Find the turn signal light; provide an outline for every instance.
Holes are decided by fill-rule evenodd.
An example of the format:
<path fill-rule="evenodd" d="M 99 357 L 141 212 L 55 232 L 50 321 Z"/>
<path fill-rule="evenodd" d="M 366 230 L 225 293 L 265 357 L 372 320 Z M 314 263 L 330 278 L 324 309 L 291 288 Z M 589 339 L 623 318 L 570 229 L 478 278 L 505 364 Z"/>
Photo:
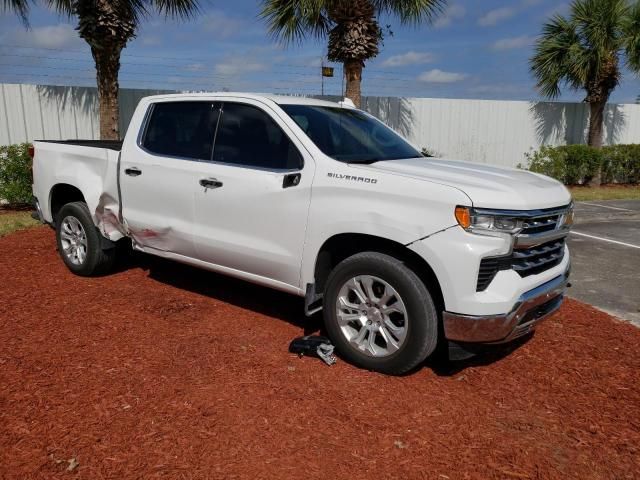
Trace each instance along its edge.
<path fill-rule="evenodd" d="M 471 226 L 471 216 L 470 209 L 467 207 L 457 206 L 455 209 L 455 215 L 456 219 L 460 226 L 466 229 Z"/>

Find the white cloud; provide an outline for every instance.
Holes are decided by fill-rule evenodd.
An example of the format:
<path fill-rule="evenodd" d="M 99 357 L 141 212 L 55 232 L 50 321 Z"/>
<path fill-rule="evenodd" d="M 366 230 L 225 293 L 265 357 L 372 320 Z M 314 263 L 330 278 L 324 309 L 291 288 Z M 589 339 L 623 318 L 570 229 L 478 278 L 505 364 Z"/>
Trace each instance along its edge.
<path fill-rule="evenodd" d="M 428 83 L 454 83 L 465 79 L 467 76 L 466 74 L 453 72 L 448 72 L 437 69 L 432 69 L 432 70 L 424 72 L 418 77 L 418 80 Z"/>
<path fill-rule="evenodd" d="M 263 71 L 268 70 L 268 66 L 264 63 L 253 59 L 249 59 L 245 57 L 232 57 L 221 63 L 217 64 L 214 69 L 215 73 L 221 75 L 226 75 L 230 76 Z"/>
<path fill-rule="evenodd" d="M 509 19 L 525 10 L 540 4 L 545 0 L 522 0 L 519 2 L 514 2 L 515 5 L 493 9 L 487 12 L 478 19 L 478 25 L 485 27 L 490 27 Z"/>
<path fill-rule="evenodd" d="M 203 17 L 201 21 L 205 31 L 214 38 L 221 39 L 227 38 L 242 33 L 242 28 L 243 23 L 240 19 L 230 16 L 219 10 L 215 10 Z"/>
<path fill-rule="evenodd" d="M 0 36 L 3 42 L 8 42 L 22 46 L 52 48 L 57 49 L 77 49 L 87 45 L 70 24 L 59 24 L 40 27 L 34 27 L 29 30 L 22 29 L 18 29 Z"/>
<path fill-rule="evenodd" d="M 142 35 L 140 39 L 140 37 L 138 37 L 143 45 L 146 46 L 157 46 L 161 45 L 162 41 L 163 40 L 159 37 L 161 36 L 153 35 Z"/>
<path fill-rule="evenodd" d="M 447 27 L 452 24 L 453 21 L 463 18 L 466 14 L 466 10 L 462 5 L 453 4 L 448 6 L 442 14 L 438 17 L 434 23 L 434 28 L 443 28 Z"/>
<path fill-rule="evenodd" d="M 202 63 L 193 63 L 185 66 L 185 70 L 189 71 L 190 72 L 201 72 L 205 70 L 205 65 Z"/>
<path fill-rule="evenodd" d="M 498 25 L 497 24 L 514 16 L 517 12 L 516 8 L 512 7 L 502 7 L 490 11 L 486 13 L 478 19 L 478 24 L 485 27 Z"/>
<path fill-rule="evenodd" d="M 524 35 L 516 37 L 506 38 L 498 40 L 492 44 L 491 48 L 498 51 L 516 49 L 527 47 L 533 44 L 535 37 L 531 36 Z"/>
<path fill-rule="evenodd" d="M 398 67 L 431 63 L 435 58 L 433 54 L 428 52 L 420 52 L 410 51 L 403 54 L 392 56 L 385 60 L 382 64 L 382 66 L 389 67 Z"/>

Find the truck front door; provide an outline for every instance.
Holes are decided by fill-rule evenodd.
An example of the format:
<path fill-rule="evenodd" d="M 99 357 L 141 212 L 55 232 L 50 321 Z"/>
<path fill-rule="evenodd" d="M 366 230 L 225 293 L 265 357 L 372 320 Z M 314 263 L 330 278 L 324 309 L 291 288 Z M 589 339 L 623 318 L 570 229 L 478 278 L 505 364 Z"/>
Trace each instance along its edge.
<path fill-rule="evenodd" d="M 199 163 L 198 191 L 195 196 L 194 244 L 197 257 L 201 260 L 223 267 L 229 273 L 244 273 L 245 279 L 254 276 L 270 279 L 273 286 L 288 290 L 292 287 L 299 288 L 301 264 L 314 168 L 313 161 L 284 120 L 268 107 L 256 101 L 246 100 L 235 102 L 225 100 L 221 107 L 211 162 Z"/>

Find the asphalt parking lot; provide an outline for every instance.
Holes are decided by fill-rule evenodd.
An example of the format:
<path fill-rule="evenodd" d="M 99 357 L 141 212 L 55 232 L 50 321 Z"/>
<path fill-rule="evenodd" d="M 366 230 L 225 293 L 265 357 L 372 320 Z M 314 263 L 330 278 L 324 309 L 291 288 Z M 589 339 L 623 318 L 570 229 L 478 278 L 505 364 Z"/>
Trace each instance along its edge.
<path fill-rule="evenodd" d="M 576 202 L 576 222 L 569 240 L 572 259 L 572 287 L 569 291 L 569 296 L 590 304 L 611 314 L 640 326 L 640 200 L 614 200 L 604 201 Z"/>

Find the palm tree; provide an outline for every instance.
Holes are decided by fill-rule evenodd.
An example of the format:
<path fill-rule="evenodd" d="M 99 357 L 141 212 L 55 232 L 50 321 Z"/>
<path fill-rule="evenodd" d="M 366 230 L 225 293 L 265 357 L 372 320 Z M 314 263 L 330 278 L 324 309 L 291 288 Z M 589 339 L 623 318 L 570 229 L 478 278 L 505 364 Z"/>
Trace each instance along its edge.
<path fill-rule="evenodd" d="M 588 144 L 597 148 L 601 147 L 605 106 L 612 92 L 617 86 L 621 77 L 621 64 L 623 60 L 632 72 L 640 72 L 640 1 L 614 0 L 574 0 L 570 8 L 570 17 L 555 15 L 544 27 L 535 45 L 535 52 L 530 61 L 530 68 L 537 81 L 537 86 L 543 95 L 553 99 L 560 95 L 562 85 L 574 90 L 584 90 L 586 94 L 584 101 L 590 104 Z"/>
<path fill-rule="evenodd" d="M 343 63 L 346 82 L 346 94 L 359 108 L 361 100 L 361 88 L 362 70 L 366 61 L 378 55 L 382 34 L 377 17 L 384 13 L 396 15 L 403 24 L 431 21 L 444 7 L 446 0 L 263 0 L 262 18 L 266 19 L 271 34 L 287 42 L 304 40 L 309 35 L 319 38 L 328 38 L 328 60 Z"/>
<path fill-rule="evenodd" d="M 189 18 L 199 11 L 199 0 L 44 0 L 51 7 L 65 15 L 78 17 L 77 32 L 89 44 L 96 68 L 100 116 L 100 139 L 119 139 L 119 134 L 118 79 L 121 53 L 129 41 L 134 38 L 141 20 L 153 10 L 172 18 Z M 27 0 L 3 0 L 25 5 Z"/>

